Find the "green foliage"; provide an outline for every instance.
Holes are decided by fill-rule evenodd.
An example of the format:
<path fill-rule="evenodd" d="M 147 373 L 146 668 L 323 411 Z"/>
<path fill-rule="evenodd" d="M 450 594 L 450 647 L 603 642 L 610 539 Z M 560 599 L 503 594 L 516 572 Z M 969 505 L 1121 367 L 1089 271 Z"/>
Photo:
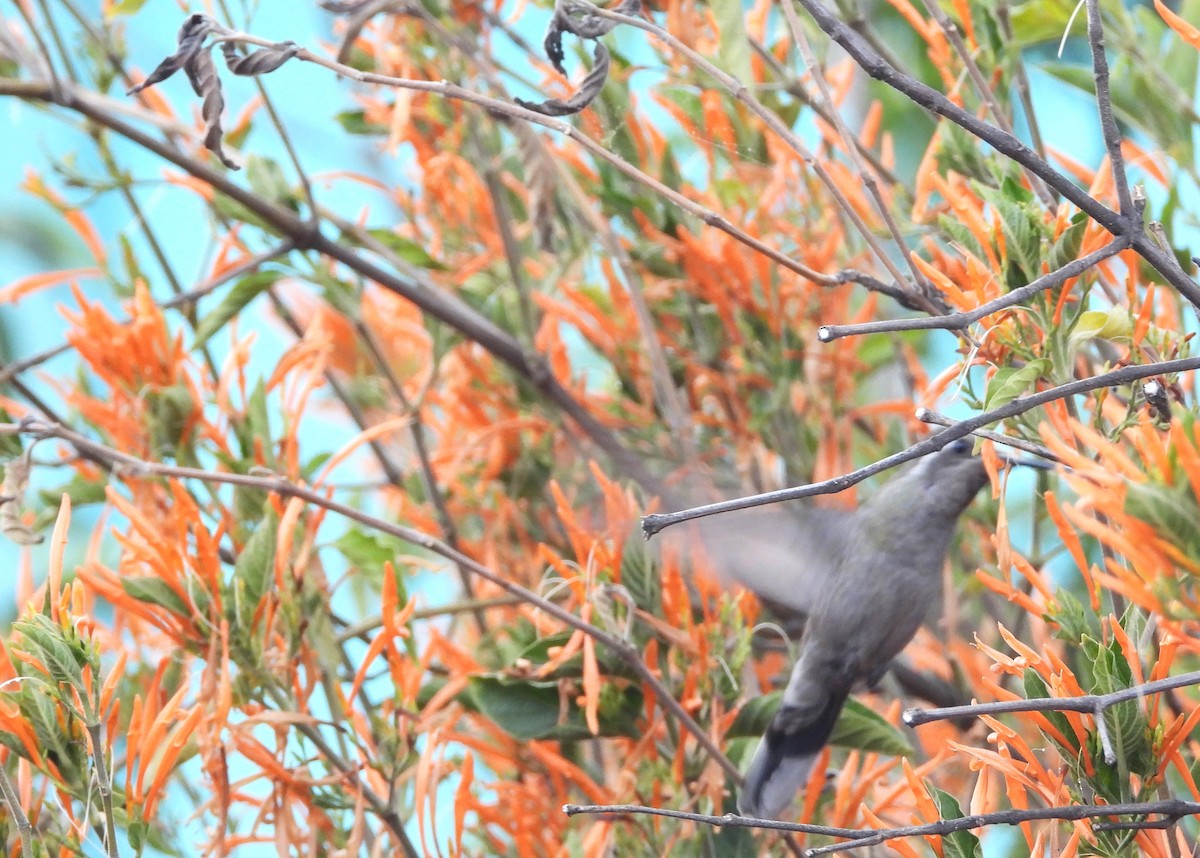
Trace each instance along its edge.
<path fill-rule="evenodd" d="M 582 740 L 592 736 L 586 724 L 583 711 L 575 701 L 579 691 L 552 681 L 517 680 L 500 676 L 475 676 L 470 678 L 468 690 L 459 698 L 464 704 L 479 711 L 516 739 L 526 741 L 535 739 Z M 643 707 L 642 691 L 634 685 L 621 688 L 607 682 L 602 690 L 598 712 L 600 736 L 636 736 Z"/>
<path fill-rule="evenodd" d="M 830 744 L 840 747 L 895 756 L 908 756 L 914 753 L 914 749 L 903 733 L 885 720 L 880 715 L 851 697 L 846 702 L 831 735 Z M 741 707 L 727 734 L 731 738 L 762 736 L 782 701 L 782 692 L 772 692 L 751 699 Z"/>
<path fill-rule="evenodd" d="M 238 279 L 221 300 L 218 306 L 201 318 L 194 335 L 193 348 L 199 349 L 214 335 L 221 330 L 258 296 L 270 288 L 284 276 L 281 272 L 270 270 L 260 270 Z"/>
<path fill-rule="evenodd" d="M 964 830 L 942 836 L 942 858 L 982 858 L 982 844 L 974 833 Z M 943 820 L 952 820 L 962 818 L 963 814 L 959 802 L 948 793 L 932 785 L 927 785 L 927 789 L 938 809 L 940 815 Z"/>

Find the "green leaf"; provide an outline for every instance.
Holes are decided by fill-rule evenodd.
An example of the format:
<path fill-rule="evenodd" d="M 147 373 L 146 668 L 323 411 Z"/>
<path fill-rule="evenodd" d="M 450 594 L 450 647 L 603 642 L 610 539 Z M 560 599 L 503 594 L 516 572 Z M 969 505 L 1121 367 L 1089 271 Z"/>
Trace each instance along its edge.
<path fill-rule="evenodd" d="M 176 384 L 165 387 L 149 390 L 144 399 L 147 409 L 147 422 L 152 435 L 155 450 L 162 455 L 178 456 L 178 447 L 189 442 L 194 426 L 192 418 L 198 407 L 190 387 L 184 384 Z"/>
<path fill-rule="evenodd" d="M 447 270 L 447 266 L 439 262 L 431 256 L 422 244 L 400 235 L 389 229 L 382 228 L 370 229 L 369 234 L 406 262 L 418 267 L 437 270 Z"/>
<path fill-rule="evenodd" d="M 620 582 L 629 592 L 637 607 L 657 616 L 661 609 L 661 577 L 652 557 L 645 539 L 635 532 L 627 539 L 622 556 L 620 572 Z"/>
<path fill-rule="evenodd" d="M 160 578 L 152 576 L 126 576 L 121 579 L 122 589 L 132 598 L 141 602 L 156 605 L 178 615 L 188 615 L 190 610 L 182 598 L 165 582 Z"/>
<path fill-rule="evenodd" d="M 277 235 L 277 228 L 269 223 L 258 214 L 239 201 L 219 191 L 214 194 L 212 202 L 214 210 L 222 217 L 250 225 L 258 228 L 271 235 Z"/>
<path fill-rule="evenodd" d="M 1174 486 L 1150 483 L 1130 482 L 1126 487 L 1124 510 L 1132 516 L 1151 525 L 1154 533 L 1161 535 L 1191 556 L 1195 556 L 1200 549 L 1200 511 L 1186 479 L 1182 479 Z"/>
<path fill-rule="evenodd" d="M 52 489 L 40 489 L 38 495 L 45 508 L 39 513 L 31 529 L 37 532 L 53 524 L 57 517 L 62 496 L 70 495 L 73 508 L 77 508 L 85 505 L 103 503 L 106 499 L 106 479 L 90 480 L 79 473 L 75 473 L 67 482 Z"/>
<path fill-rule="evenodd" d="M 1078 258 L 1085 231 L 1090 220 L 1085 213 L 1079 212 L 1072 219 L 1071 225 L 1062 232 L 1052 246 L 1047 256 L 1048 270 L 1053 271 Z"/>
<path fill-rule="evenodd" d="M 1123 764 L 1126 771 L 1144 776 L 1151 774 L 1156 767 L 1149 736 L 1149 723 L 1139 701 L 1135 699 L 1111 705 L 1104 710 L 1104 717 L 1119 767 Z M 1119 644 L 1115 639 L 1106 647 L 1088 636 L 1083 641 L 1085 653 L 1091 658 L 1092 676 L 1089 691 L 1093 694 L 1102 695 L 1129 688 L 1133 685 L 1132 671 Z"/>
<path fill-rule="evenodd" d="M 0 435 L 0 459 L 5 461 L 19 457 L 24 451 L 20 435 Z M 4 408 L 0 407 L 0 422 L 7 423 L 11 423 L 15 422 L 10 414 Z"/>
<path fill-rule="evenodd" d="M 749 85 L 752 81 L 750 54 L 750 45 L 745 28 L 745 11 L 741 0 L 710 0 L 710 8 L 713 10 L 719 35 L 718 50 L 718 60 L 721 67 L 744 84 Z"/>
<path fill-rule="evenodd" d="M 334 118 L 347 133 L 359 135 L 382 135 L 388 133 L 388 127 L 382 124 L 366 122 L 364 110 L 357 110 L 353 111 L 347 111 L 335 114 Z"/>
<path fill-rule="evenodd" d="M 264 505 L 264 515 L 254 530 L 235 562 L 233 581 L 238 590 L 235 594 L 238 606 L 238 620 L 244 620 L 255 609 L 273 576 L 279 519 L 272 504 L 268 500 Z"/>
<path fill-rule="evenodd" d="M 1114 307 L 1106 310 L 1088 310 L 1081 313 L 1071 331 L 1068 341 L 1072 348 L 1076 348 L 1090 338 L 1111 339 L 1130 336 L 1133 329 L 1133 320 L 1127 308 Z"/>
<path fill-rule="evenodd" d="M 80 640 L 65 640 L 63 629 L 41 613 L 28 619 L 15 622 L 11 628 L 20 635 L 21 640 L 17 646 L 36 658 L 46 669 L 52 682 L 56 684 L 65 684 L 82 691 L 84 687 L 81 668 L 87 661 Z"/>
<path fill-rule="evenodd" d="M 939 228 L 952 239 L 963 247 L 978 260 L 987 260 L 987 255 L 971 230 L 958 218 L 943 214 L 938 217 Z"/>
<path fill-rule="evenodd" d="M 782 699 L 782 691 L 774 691 L 767 694 L 752 698 L 741 707 L 726 734 L 727 738 L 759 737 L 765 732 Z"/>
<path fill-rule="evenodd" d="M 280 272 L 269 270 L 261 270 L 240 278 L 231 288 L 216 308 L 207 314 L 199 321 L 194 337 L 193 348 L 198 349 L 229 322 L 257 296 L 284 277 Z"/>
<path fill-rule="evenodd" d="M 1054 604 L 1046 616 L 1059 627 L 1055 636 L 1076 645 L 1086 635 L 1095 634 L 1097 629 L 1095 618 L 1069 590 L 1063 587 L 1055 589 Z"/>
<path fill-rule="evenodd" d="M 381 533 L 367 532 L 357 528 L 351 528 L 337 540 L 333 544 L 346 558 L 353 567 L 368 572 L 375 573 L 381 570 L 386 562 L 393 561 L 403 551 L 404 543 L 395 537 Z"/>
<path fill-rule="evenodd" d="M 540 682 L 517 680 L 492 675 L 472 677 L 460 700 L 479 711 L 516 739 L 523 741 L 538 739 L 576 740 L 591 738 L 582 710 L 574 703 L 573 694 L 568 695 L 565 717 L 562 717 L 563 699 L 557 682 Z M 608 683 L 603 689 L 599 714 L 600 736 L 636 736 L 638 731 L 637 722 L 642 710 L 642 693 L 638 687 L 631 685 L 622 690 Z"/>
<path fill-rule="evenodd" d="M 1058 41 L 1062 36 L 1075 4 L 1075 0 L 1028 0 L 1012 8 L 1011 19 L 1015 40 L 1022 46 L 1046 41 Z M 1072 32 L 1081 25 L 1077 19 Z"/>
<path fill-rule="evenodd" d="M 105 17 L 110 20 L 119 16 L 124 16 L 136 14 L 144 5 L 147 0 L 122 0 L 110 8 L 105 12 Z"/>
<path fill-rule="evenodd" d="M 1022 286 L 1034 279 L 1038 275 L 1040 268 L 1042 238 L 1049 238 L 1049 228 L 1044 222 L 1038 207 L 1031 202 L 1029 193 L 1010 179 L 1005 179 L 1001 188 L 993 188 L 977 183 L 975 187 L 977 192 L 996 210 L 1005 239 L 1005 251 L 1008 264 L 1006 279 L 1010 288 Z"/>
<path fill-rule="evenodd" d="M 829 740 L 832 745 L 897 756 L 910 756 L 913 752 L 913 747 L 903 733 L 877 713 L 852 698 L 847 700 Z"/>
<path fill-rule="evenodd" d="M 1009 367 L 1001 367 L 988 382 L 984 405 L 984 410 L 991 410 L 1002 406 L 1016 399 L 1028 391 L 1049 367 L 1049 361 L 1044 359 L 1036 359 L 1019 368 Z"/>
<path fill-rule="evenodd" d="M 977 836 L 969 831 L 959 831 L 942 836 L 942 858 L 981 858 L 982 854 L 981 844 Z M 959 802 L 948 793 L 927 783 L 926 788 L 934 802 L 942 819 L 949 820 L 962 818 L 963 814 Z"/>
<path fill-rule="evenodd" d="M 296 197 L 279 163 L 262 155 L 252 154 L 247 157 L 245 166 L 247 180 L 252 190 L 259 196 L 279 205 L 295 208 Z"/>
<path fill-rule="evenodd" d="M 830 737 L 829 744 L 854 749 L 897 756 L 909 756 L 914 752 L 911 744 L 899 730 L 875 712 L 851 697 L 846 702 Z M 782 699 L 782 691 L 777 691 L 751 699 L 742 706 L 726 734 L 727 738 L 758 737 L 765 732 Z"/>
<path fill-rule="evenodd" d="M 1047 711 L 1042 714 L 1049 720 L 1068 743 L 1066 749 L 1071 756 L 1078 754 L 1079 748 L 1077 739 L 1068 719 L 1062 712 Z M 1026 699 L 1045 699 L 1051 697 L 1050 690 L 1041 676 L 1031 668 L 1027 668 L 1022 676 Z"/>

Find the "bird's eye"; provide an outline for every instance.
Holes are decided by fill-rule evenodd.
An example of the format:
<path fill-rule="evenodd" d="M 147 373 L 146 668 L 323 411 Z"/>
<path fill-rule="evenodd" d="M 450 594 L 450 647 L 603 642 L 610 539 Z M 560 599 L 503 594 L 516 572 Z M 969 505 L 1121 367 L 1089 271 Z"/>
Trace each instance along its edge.
<path fill-rule="evenodd" d="M 957 455 L 967 455 L 971 454 L 974 445 L 972 439 L 968 437 L 964 437 L 956 440 L 947 445 L 946 450 Z"/>

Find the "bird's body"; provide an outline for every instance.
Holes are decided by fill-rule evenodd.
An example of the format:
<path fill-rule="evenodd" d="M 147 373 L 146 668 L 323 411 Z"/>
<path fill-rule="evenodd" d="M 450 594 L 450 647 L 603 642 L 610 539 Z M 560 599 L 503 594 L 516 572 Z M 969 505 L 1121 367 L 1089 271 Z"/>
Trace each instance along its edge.
<path fill-rule="evenodd" d="M 792 670 L 782 701 L 750 765 L 738 803 L 740 814 L 762 818 L 775 818 L 787 807 L 807 780 L 813 762 L 829 738 L 845 700 L 855 687 L 876 685 L 890 662 L 909 642 L 939 595 L 943 563 L 959 516 L 988 479 L 981 461 L 972 455 L 970 441 L 951 444 L 900 473 L 857 510 L 772 511 L 755 519 L 747 516 L 739 526 L 714 528 L 704 537 L 715 566 L 768 601 L 806 616 L 798 660 Z"/>

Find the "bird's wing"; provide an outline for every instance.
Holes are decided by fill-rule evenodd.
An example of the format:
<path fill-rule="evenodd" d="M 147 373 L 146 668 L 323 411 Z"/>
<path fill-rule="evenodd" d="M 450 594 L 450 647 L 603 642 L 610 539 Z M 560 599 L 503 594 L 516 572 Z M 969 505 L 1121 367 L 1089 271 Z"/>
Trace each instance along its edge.
<path fill-rule="evenodd" d="M 724 581 L 739 583 L 765 601 L 797 614 L 808 615 L 827 577 L 834 573 L 846 548 L 847 512 L 822 508 L 793 506 L 746 510 L 707 517 L 696 522 L 695 531 L 713 569 Z"/>

